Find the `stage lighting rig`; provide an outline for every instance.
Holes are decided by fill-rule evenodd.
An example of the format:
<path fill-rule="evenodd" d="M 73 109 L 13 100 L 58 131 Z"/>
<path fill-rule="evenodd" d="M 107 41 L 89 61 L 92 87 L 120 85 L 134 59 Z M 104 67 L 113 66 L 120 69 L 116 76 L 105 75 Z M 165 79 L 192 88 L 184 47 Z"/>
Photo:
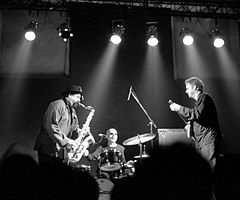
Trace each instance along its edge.
<path fill-rule="evenodd" d="M 214 46 L 214 47 L 219 48 L 223 47 L 225 42 L 224 41 L 224 40 L 220 32 L 217 28 L 213 28 L 210 33 L 210 38 L 212 39 Z"/>
<path fill-rule="evenodd" d="M 147 29 L 147 34 L 146 32 L 147 37 L 147 41 L 148 45 L 153 47 L 157 45 L 159 41 L 158 42 L 157 26 L 157 22 L 148 22 L 146 23 Z"/>
<path fill-rule="evenodd" d="M 120 44 L 122 39 L 122 35 L 124 34 L 125 30 L 124 25 L 124 21 L 122 20 L 113 20 L 112 23 L 112 34 L 110 40 L 113 44 Z"/>
<path fill-rule="evenodd" d="M 28 41 L 32 41 L 35 40 L 36 36 L 36 32 L 38 28 L 38 23 L 35 21 L 31 21 L 25 28 L 25 37 Z"/>
<path fill-rule="evenodd" d="M 63 41 L 66 42 L 67 42 L 70 37 L 73 37 L 73 33 L 71 31 L 70 26 L 66 23 L 62 23 L 62 25 L 61 23 L 57 29 L 59 33 L 59 35 L 58 33 L 59 37 L 62 37 Z"/>
<path fill-rule="evenodd" d="M 189 28 L 185 28 L 187 27 L 181 29 L 183 30 L 180 32 L 180 36 L 182 37 L 182 42 L 183 40 L 184 45 L 189 46 L 193 44 L 194 40 L 192 33 Z"/>

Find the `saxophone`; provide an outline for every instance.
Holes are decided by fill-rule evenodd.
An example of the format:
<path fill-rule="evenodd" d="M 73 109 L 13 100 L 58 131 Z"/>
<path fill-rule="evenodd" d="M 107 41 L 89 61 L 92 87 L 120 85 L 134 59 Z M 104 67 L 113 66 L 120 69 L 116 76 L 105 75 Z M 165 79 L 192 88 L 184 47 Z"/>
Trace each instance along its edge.
<path fill-rule="evenodd" d="M 79 161 L 82 157 L 84 153 L 87 149 L 91 143 L 95 143 L 95 140 L 91 133 L 87 130 L 89 130 L 89 126 L 95 112 L 95 109 L 89 106 L 84 106 L 84 105 L 79 103 L 79 105 L 90 111 L 85 123 L 83 125 L 82 130 L 81 128 L 79 132 L 78 130 L 78 138 L 75 140 L 78 144 L 79 145 L 75 148 L 65 149 L 65 151 L 64 162 L 71 163 L 75 163 Z"/>

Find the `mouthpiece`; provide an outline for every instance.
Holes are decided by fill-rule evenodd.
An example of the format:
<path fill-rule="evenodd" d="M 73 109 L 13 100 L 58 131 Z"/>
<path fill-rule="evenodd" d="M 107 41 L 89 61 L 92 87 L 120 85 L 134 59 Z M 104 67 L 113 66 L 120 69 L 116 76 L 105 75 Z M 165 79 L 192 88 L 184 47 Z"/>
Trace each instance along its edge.
<path fill-rule="evenodd" d="M 87 107 L 83 104 L 79 102 L 77 102 L 78 105 L 84 108 L 85 108 Z"/>
<path fill-rule="evenodd" d="M 77 104 L 87 110 L 92 110 L 95 109 L 91 106 L 86 106 L 83 104 L 79 102 L 77 102 Z"/>

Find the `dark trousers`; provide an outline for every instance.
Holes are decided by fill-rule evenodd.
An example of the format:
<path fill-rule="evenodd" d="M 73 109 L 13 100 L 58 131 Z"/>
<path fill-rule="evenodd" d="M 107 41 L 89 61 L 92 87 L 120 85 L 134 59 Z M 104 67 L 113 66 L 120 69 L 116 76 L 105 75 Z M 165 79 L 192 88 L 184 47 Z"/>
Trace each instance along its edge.
<path fill-rule="evenodd" d="M 53 166 L 51 165 L 57 166 L 62 165 L 63 161 L 63 159 L 60 159 L 60 158 L 45 154 L 41 153 L 38 152 L 39 167 L 40 166 L 48 165 Z"/>
<path fill-rule="evenodd" d="M 197 149 L 199 152 L 203 157 L 204 158 L 208 161 L 212 169 L 214 169 L 215 166 L 219 156 L 220 144 L 220 140 L 217 140 L 208 144 L 204 145 L 198 149 Z"/>
<path fill-rule="evenodd" d="M 52 156 L 44 154 L 38 152 L 39 167 L 40 173 L 40 179 L 44 180 L 47 178 L 51 178 L 54 180 L 55 177 L 59 176 L 59 174 L 61 174 L 64 169 L 65 166 L 66 168 L 66 164 L 63 163 L 63 160 L 57 157 Z"/>

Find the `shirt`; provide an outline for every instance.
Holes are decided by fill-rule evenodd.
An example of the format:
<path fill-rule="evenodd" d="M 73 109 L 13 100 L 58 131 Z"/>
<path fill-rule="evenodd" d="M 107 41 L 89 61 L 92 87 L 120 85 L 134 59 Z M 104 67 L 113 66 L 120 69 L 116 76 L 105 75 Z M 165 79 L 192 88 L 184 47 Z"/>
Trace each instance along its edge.
<path fill-rule="evenodd" d="M 73 130 L 77 128 L 78 124 L 78 120 L 75 109 L 71 108 L 68 102 L 64 99 L 60 99 L 50 103 L 48 107 L 45 112 L 39 135 L 38 136 L 35 143 L 34 150 L 38 151 L 44 154 L 51 155 L 56 157 L 63 158 L 63 148 L 68 142 L 68 138 L 70 138 Z"/>
<path fill-rule="evenodd" d="M 201 147 L 214 141 L 222 137 L 216 108 L 215 104 L 212 98 L 209 94 L 205 93 L 201 93 L 198 98 L 195 104 L 194 108 L 189 108 L 182 106 L 180 107 L 179 114 L 186 118 L 189 121 L 191 121 L 193 133 L 195 138 L 195 143 L 197 147 Z"/>

